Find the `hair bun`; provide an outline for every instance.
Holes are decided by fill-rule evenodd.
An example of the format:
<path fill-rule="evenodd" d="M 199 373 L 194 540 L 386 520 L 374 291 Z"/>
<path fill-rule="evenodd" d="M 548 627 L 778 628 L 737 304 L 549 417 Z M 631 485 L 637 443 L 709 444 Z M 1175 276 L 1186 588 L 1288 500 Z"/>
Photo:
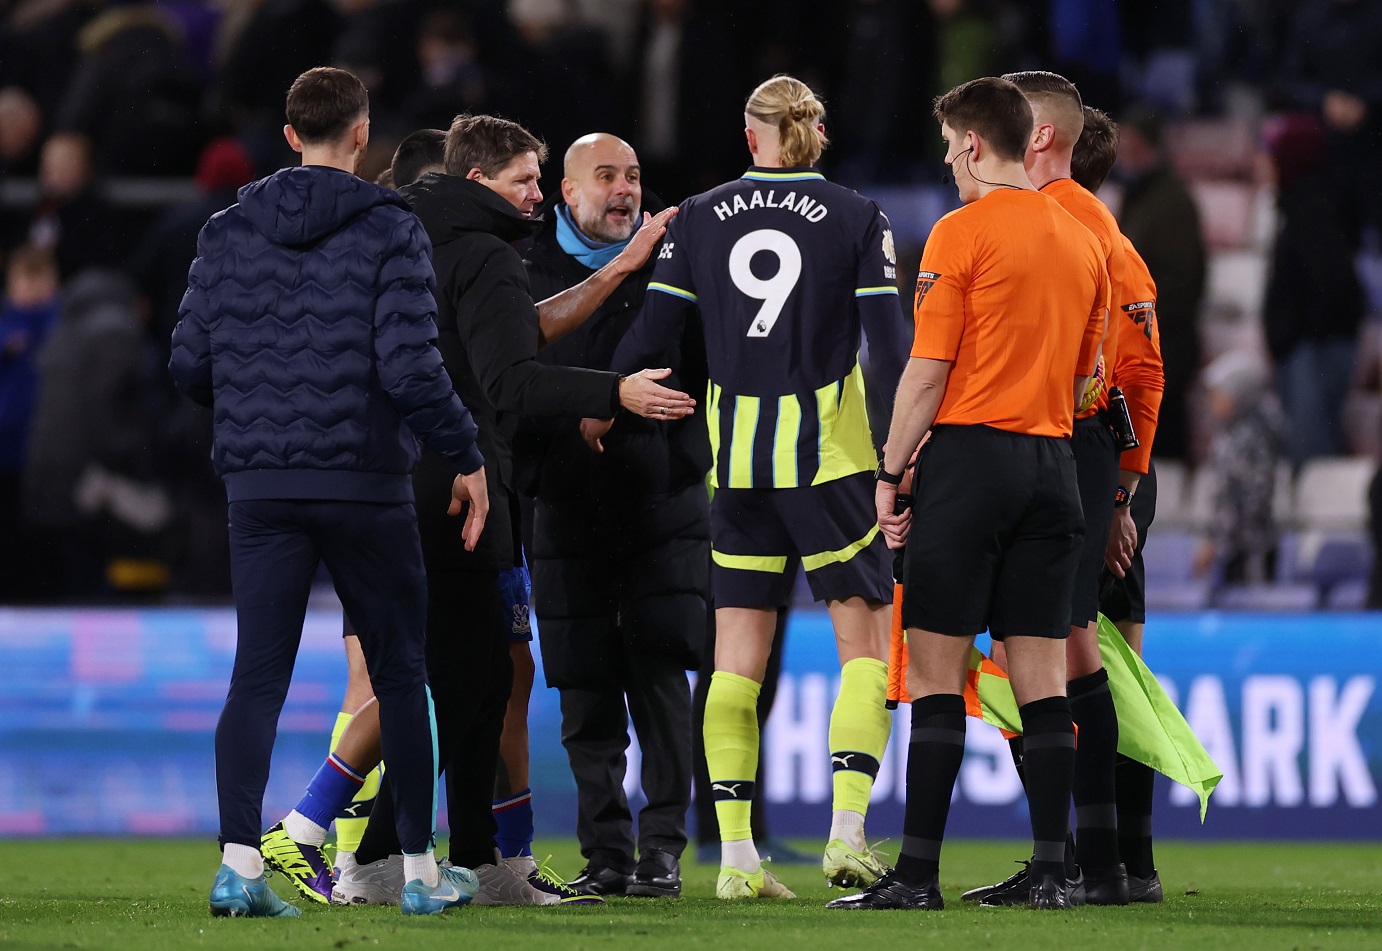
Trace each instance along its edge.
<path fill-rule="evenodd" d="M 792 102 L 788 107 L 788 113 L 792 120 L 799 122 L 811 120 L 819 115 L 819 102 L 812 96 Z"/>

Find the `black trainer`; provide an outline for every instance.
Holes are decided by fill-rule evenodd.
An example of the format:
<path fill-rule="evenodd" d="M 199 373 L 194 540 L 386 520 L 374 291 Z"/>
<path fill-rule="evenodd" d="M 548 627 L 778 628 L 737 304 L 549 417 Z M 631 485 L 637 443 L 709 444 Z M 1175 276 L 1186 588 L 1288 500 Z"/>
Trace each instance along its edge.
<path fill-rule="evenodd" d="M 997 905 L 1022 904 L 1027 901 L 1030 888 L 1028 868 L 1029 860 L 1015 860 L 1023 867 L 1003 882 L 972 889 L 962 894 L 962 901 L 983 901 L 993 895 L 1001 893 L 1006 894 L 1010 893 L 1020 896 L 1014 901 L 998 901 Z"/>
<path fill-rule="evenodd" d="M 1033 909 L 1052 910 L 1067 909 L 1071 907 L 1068 894 L 1067 881 L 1063 873 L 1059 875 L 1042 875 L 1033 880 L 1030 891 L 1028 905 Z"/>
<path fill-rule="evenodd" d="M 633 876 L 608 867 L 589 864 L 574 879 L 567 883 L 573 889 L 583 894 L 592 895 L 624 895 L 633 880 Z"/>
<path fill-rule="evenodd" d="M 1128 898 L 1130 903 L 1162 903 L 1164 899 L 1163 891 L 1158 872 L 1154 868 L 1151 877 L 1144 878 L 1128 874 L 1127 878 L 1128 886 Z"/>
<path fill-rule="evenodd" d="M 913 885 L 902 881 L 894 870 L 868 886 L 859 893 L 830 901 L 825 907 L 833 909 L 856 910 L 943 910 L 944 902 L 937 876 L 919 885 Z"/>
<path fill-rule="evenodd" d="M 662 850 L 650 849 L 642 852 L 632 880 L 623 894 L 634 897 L 674 898 L 680 896 L 682 885 L 678 858 L 670 853 Z"/>
<path fill-rule="evenodd" d="M 1125 865 L 1121 863 L 1110 869 L 1098 869 L 1082 868 L 1084 880 L 1085 901 L 1090 905 L 1111 906 L 1128 905 L 1130 897 L 1130 881 Z"/>

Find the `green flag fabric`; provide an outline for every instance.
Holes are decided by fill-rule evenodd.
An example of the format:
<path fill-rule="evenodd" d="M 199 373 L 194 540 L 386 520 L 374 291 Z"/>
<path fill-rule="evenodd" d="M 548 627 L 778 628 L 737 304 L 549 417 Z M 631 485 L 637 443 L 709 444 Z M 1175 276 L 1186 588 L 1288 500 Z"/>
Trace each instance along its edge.
<path fill-rule="evenodd" d="M 1179 710 L 1143 661 L 1128 645 L 1115 625 L 1101 614 L 1098 623 L 1099 645 L 1118 716 L 1120 753 L 1146 765 L 1193 790 L 1199 799 L 1201 822 L 1205 819 L 1210 795 L 1222 777 L 1222 771 L 1214 762 Z"/>
<path fill-rule="evenodd" d="M 1129 647 L 1115 625 L 1101 614 L 1098 627 L 1099 646 L 1118 717 L 1119 752 L 1194 790 L 1199 800 L 1201 822 L 1206 818 L 1209 796 L 1223 775 L 1172 700 L 1140 657 Z M 1022 732 L 1011 684 L 1004 673 L 978 651 L 972 647 L 966 693 L 967 712 L 1013 735 Z"/>

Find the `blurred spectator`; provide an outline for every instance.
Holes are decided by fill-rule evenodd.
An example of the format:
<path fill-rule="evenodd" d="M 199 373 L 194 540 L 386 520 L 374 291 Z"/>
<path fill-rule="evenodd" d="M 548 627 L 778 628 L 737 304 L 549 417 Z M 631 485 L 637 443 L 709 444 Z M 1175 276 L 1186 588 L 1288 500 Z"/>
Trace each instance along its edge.
<path fill-rule="evenodd" d="M 76 69 L 79 56 L 76 38 L 85 24 L 100 12 L 102 0 L 29 0 L 11 4 L 1 4 L 9 33 L 0 25 L 0 85 L 19 84 L 34 97 L 43 116 L 50 117 L 56 114 L 70 80 Z"/>
<path fill-rule="evenodd" d="M 1263 582 L 1273 580 L 1278 534 L 1272 510 L 1277 464 L 1282 455 L 1280 418 L 1270 391 L 1270 371 L 1258 354 L 1233 350 L 1218 357 L 1205 370 L 1203 381 L 1209 412 L 1214 428 L 1206 465 L 1216 490 L 1211 525 L 1195 559 L 1195 572 L 1204 575 L 1216 567 L 1219 580 L 1226 583 Z"/>
<path fill-rule="evenodd" d="M 538 136 L 548 142 L 570 142 L 591 129 L 609 124 L 612 91 L 603 34 L 597 29 L 582 26 L 575 20 L 575 11 L 567 0 L 509 0 L 507 7 L 510 20 L 518 35 L 520 47 L 513 66 L 504 76 L 495 78 L 497 82 L 512 87 L 518 97 L 511 107 Z M 430 125 L 447 127 L 447 122 L 434 122 Z"/>
<path fill-rule="evenodd" d="M 100 170 L 106 174 L 133 175 L 178 174 L 194 162 L 199 136 L 196 120 L 199 91 L 174 24 L 152 5 L 115 7 L 87 24 L 77 38 L 82 56 L 55 118 L 57 131 L 84 133 L 90 141 Z"/>
<path fill-rule="evenodd" d="M 119 272 L 89 269 L 71 279 L 64 292 L 61 319 L 39 358 L 38 394 L 24 476 L 25 512 L 31 526 L 58 541 L 57 594 L 79 599 L 108 593 L 107 567 L 114 556 L 140 553 L 166 525 L 171 514 L 168 498 L 156 480 L 161 471 L 157 446 L 158 417 L 152 411 L 161 375 L 151 358 L 133 284 Z"/>
<path fill-rule="evenodd" d="M 693 0 L 647 0 L 635 43 L 634 72 L 623 86 L 635 93 L 634 135 L 625 136 L 636 146 L 646 178 L 658 181 L 661 195 L 673 204 L 741 172 L 749 161 L 743 135 L 742 107 L 752 86 L 743 75 L 743 60 L 723 22 L 706 12 Z M 592 128 L 607 124 L 594 121 Z"/>
<path fill-rule="evenodd" d="M 927 0 L 937 31 L 937 54 L 938 78 L 934 87 L 938 94 L 973 79 L 1001 72 L 998 26 L 987 5 L 973 0 Z"/>
<path fill-rule="evenodd" d="M 497 78 L 481 65 L 478 44 L 467 18 L 455 9 L 440 7 L 430 11 L 423 20 L 417 37 L 416 54 L 421 74 L 420 84 L 406 100 L 402 109 L 410 131 L 419 128 L 448 128 L 458 113 L 505 113 L 507 108 L 497 103 L 502 100 Z"/>
<path fill-rule="evenodd" d="M 1283 75 L 1286 91 L 1296 106 L 1315 111 L 1322 119 L 1328 135 L 1327 157 L 1331 171 L 1341 180 L 1349 200 L 1364 206 L 1375 225 L 1382 221 L 1382 201 L 1376 179 L 1382 165 L 1382 4 L 1372 0 L 1311 0 L 1301 5 L 1288 36 Z"/>
<path fill-rule="evenodd" d="M 1361 209 L 1355 197 L 1343 190 L 1327 168 L 1325 131 L 1313 115 L 1296 114 L 1272 118 L 1263 130 L 1277 185 L 1278 225 L 1264 307 L 1264 323 L 1269 351 L 1276 365 L 1289 428 L 1287 437 L 1290 459 L 1298 467 L 1309 458 L 1346 452 L 1342 408 L 1353 370 L 1359 330 L 1366 300 L 1353 262 L 1360 246 Z"/>
<path fill-rule="evenodd" d="M 838 149 L 833 157 L 839 161 L 839 175 L 847 180 L 870 182 L 884 178 L 902 162 L 914 160 L 917 151 L 926 151 L 920 143 L 898 143 L 922 123 L 901 123 L 897 121 L 912 88 L 924 88 L 930 81 L 932 52 L 921 36 L 913 36 L 914 24 L 920 19 L 911 0 L 851 0 L 848 7 L 847 37 L 838 91 L 828 103 L 827 129 Z M 895 81 L 879 85 L 877 78 L 880 67 L 894 75 Z"/>
<path fill-rule="evenodd" d="M 22 476 L 37 393 L 37 356 L 59 317 L 57 267 L 50 254 L 30 247 L 20 247 L 9 257 L 3 301 L 0 305 L 0 540 L 0 603 L 25 597 L 31 580 L 27 555 L 32 543 L 22 519 Z"/>
<path fill-rule="evenodd" d="M 59 133 L 49 138 L 42 147 L 39 170 L 40 198 L 23 232 L 12 236 L 7 243 L 11 246 L 27 242 L 54 254 L 64 279 L 87 267 L 118 265 L 123 259 L 128 239 L 118 215 L 96 191 L 90 141 L 79 133 Z"/>
<path fill-rule="evenodd" d="M 0 87 L 0 175 L 31 172 L 37 165 L 37 147 L 40 136 L 42 117 L 34 99 L 19 86 Z"/>
<path fill-rule="evenodd" d="M 255 178 L 255 171 L 247 151 L 237 139 L 223 138 L 209 143 L 200 156 L 195 177 L 200 196 L 188 203 L 171 208 L 147 231 L 130 258 L 128 269 L 152 307 L 150 330 L 160 349 L 162 364 L 167 362 L 170 335 L 178 319 L 178 308 L 187 287 L 188 270 L 196 254 L 197 235 L 210 216 L 236 202 L 237 189 Z"/>
<path fill-rule="evenodd" d="M 1114 113 L 1121 105 L 1119 74 L 1123 61 L 1119 9 L 1117 0 L 1048 0 L 1050 59 L 1045 67 L 1074 82 L 1086 104 Z"/>
<path fill-rule="evenodd" d="M 1189 448 L 1187 400 L 1200 364 L 1199 309 L 1204 290 L 1207 258 L 1197 206 L 1186 186 L 1165 158 L 1160 121 L 1150 112 L 1134 111 L 1121 118 L 1117 172 L 1126 184 L 1119 225 L 1145 261 L 1157 287 L 1157 318 L 1161 325 L 1165 378 L 1165 392 L 1159 419 L 1156 444 L 1159 457 L 1185 458 Z"/>
<path fill-rule="evenodd" d="M 342 20 L 329 0 L 222 0 L 227 12 L 218 41 L 219 57 L 216 81 L 208 100 L 208 109 L 219 130 L 239 133 L 255 158 L 257 167 L 275 167 L 290 164 L 281 132 L 283 95 L 295 78 L 307 69 L 329 63 Z"/>

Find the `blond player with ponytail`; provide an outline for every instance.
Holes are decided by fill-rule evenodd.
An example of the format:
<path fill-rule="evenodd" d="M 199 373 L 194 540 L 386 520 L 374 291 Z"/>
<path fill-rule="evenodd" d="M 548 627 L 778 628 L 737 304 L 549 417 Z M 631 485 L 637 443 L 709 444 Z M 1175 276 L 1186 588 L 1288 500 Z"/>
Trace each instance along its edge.
<path fill-rule="evenodd" d="M 875 202 L 827 181 L 816 165 L 827 143 L 824 104 L 801 81 L 783 74 L 758 85 L 745 105 L 745 138 L 754 163 L 742 177 L 685 201 L 667 233 L 642 312 L 620 345 L 615 370 L 652 356 L 674 367 L 683 322 L 695 309 L 704 326 L 709 377 L 707 422 L 713 458 L 711 528 L 717 635 L 704 729 L 707 762 L 721 834 L 722 862 L 716 895 L 724 899 L 793 897 L 763 866 L 749 827 L 760 741 L 755 711 L 780 608 L 788 604 L 800 564 L 816 599 L 828 603 L 843 672 L 828 734 L 834 793 L 831 832 L 822 865 L 828 883 L 839 886 L 868 885 L 886 870 L 864 838 L 864 819 L 873 782 L 890 735 L 891 719 L 885 707 L 887 641 L 892 593 L 889 558 L 873 512 L 873 475 L 878 459 L 865 408 L 864 376 L 859 360 L 861 333 L 868 334 L 872 385 L 894 392 L 910 345 L 899 302 L 891 225 Z"/>

